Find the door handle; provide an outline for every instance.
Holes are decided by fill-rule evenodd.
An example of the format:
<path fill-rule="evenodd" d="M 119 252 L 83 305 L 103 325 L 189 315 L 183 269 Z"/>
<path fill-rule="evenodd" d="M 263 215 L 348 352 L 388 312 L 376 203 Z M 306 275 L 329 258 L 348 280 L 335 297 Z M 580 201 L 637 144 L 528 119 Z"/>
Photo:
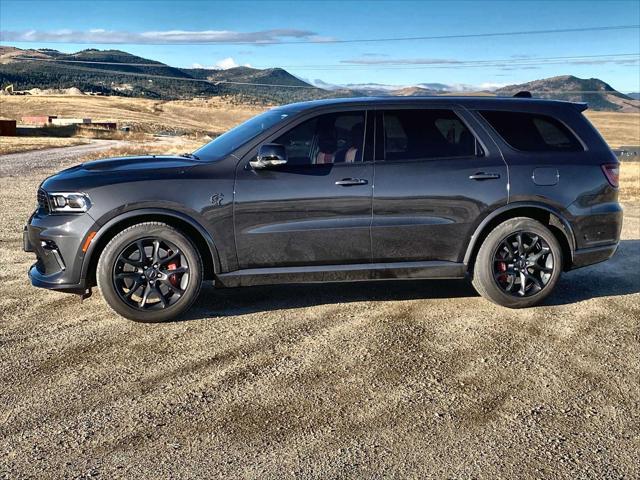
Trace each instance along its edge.
<path fill-rule="evenodd" d="M 346 178 L 335 182 L 335 185 L 343 186 L 347 186 L 364 185 L 368 184 L 368 181 L 365 179 L 350 178 Z"/>
<path fill-rule="evenodd" d="M 499 179 L 501 174 L 495 173 L 478 172 L 469 176 L 469 179 L 474 180 L 480 180 Z"/>

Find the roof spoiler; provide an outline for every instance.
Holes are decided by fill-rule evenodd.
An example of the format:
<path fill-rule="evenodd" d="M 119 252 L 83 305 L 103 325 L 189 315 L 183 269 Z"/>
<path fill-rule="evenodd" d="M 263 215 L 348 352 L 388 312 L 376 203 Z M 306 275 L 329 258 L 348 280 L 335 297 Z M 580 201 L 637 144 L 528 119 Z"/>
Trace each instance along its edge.
<path fill-rule="evenodd" d="M 513 95 L 514 98 L 532 98 L 532 95 L 530 91 L 520 91 Z M 588 103 L 584 102 L 572 102 L 574 106 L 578 109 L 578 111 L 582 112 L 588 109 Z"/>

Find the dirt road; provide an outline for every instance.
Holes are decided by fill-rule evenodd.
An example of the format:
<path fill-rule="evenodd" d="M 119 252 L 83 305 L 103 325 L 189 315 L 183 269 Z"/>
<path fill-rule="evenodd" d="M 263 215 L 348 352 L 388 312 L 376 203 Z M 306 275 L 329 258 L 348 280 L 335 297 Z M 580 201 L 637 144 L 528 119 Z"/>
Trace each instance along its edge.
<path fill-rule="evenodd" d="M 126 145 L 129 142 L 117 140 L 89 140 L 86 144 L 68 147 L 46 149 L 15 153 L 4 155 L 0 155 L 0 177 L 24 175 L 27 171 L 31 174 L 38 174 L 38 170 L 51 170 L 53 166 L 77 162 L 78 163 L 87 155 L 112 148 Z"/>
<path fill-rule="evenodd" d="M 165 325 L 138 325 L 113 316 L 97 294 L 83 304 L 72 296 L 31 288 L 25 275 L 33 256 L 21 252 L 20 231 L 34 202 L 37 183 L 56 166 L 26 175 L 16 159 L 12 178 L 0 177 L 2 217 L 0 233 L 0 475 L 9 478 L 384 478 L 639 478 L 640 469 L 640 203 L 627 203 L 622 245 L 612 261 L 564 275 L 555 293 L 544 306 L 520 311 L 502 309 L 482 300 L 465 282 L 412 282 L 265 287 L 231 290 L 205 288 L 189 319 Z"/>

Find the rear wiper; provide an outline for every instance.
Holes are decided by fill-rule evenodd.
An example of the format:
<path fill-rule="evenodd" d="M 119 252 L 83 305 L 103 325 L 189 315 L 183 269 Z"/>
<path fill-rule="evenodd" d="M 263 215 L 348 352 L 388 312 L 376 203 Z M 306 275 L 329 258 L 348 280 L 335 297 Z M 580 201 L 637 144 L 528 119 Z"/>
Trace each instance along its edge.
<path fill-rule="evenodd" d="M 179 155 L 182 157 L 189 158 L 191 158 L 196 160 L 200 160 L 200 157 L 197 156 L 192 153 L 184 153 Z"/>

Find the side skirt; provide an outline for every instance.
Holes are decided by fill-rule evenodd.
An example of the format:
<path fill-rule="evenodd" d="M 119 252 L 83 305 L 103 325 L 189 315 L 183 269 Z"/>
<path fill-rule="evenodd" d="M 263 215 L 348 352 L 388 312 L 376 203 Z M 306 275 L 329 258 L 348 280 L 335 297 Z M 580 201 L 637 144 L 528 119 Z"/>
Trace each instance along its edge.
<path fill-rule="evenodd" d="M 232 287 L 290 283 L 304 283 L 385 280 L 390 279 L 461 279 L 466 277 L 466 266 L 462 263 L 458 263 L 442 261 L 419 261 L 417 262 L 373 263 L 361 264 L 277 267 L 246 269 L 216 275 L 216 284 L 225 287 Z"/>

